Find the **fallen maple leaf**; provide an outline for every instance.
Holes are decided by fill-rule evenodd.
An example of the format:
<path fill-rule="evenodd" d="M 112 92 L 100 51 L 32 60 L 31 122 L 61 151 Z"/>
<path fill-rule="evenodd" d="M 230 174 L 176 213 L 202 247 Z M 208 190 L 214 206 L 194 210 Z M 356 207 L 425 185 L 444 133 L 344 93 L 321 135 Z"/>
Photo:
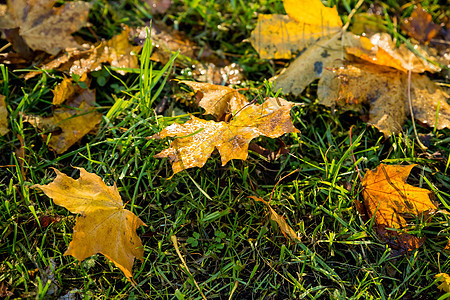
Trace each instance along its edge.
<path fill-rule="evenodd" d="M 357 110 L 365 104 L 370 106 L 368 123 L 376 127 L 387 136 L 401 131 L 405 118 L 410 115 L 408 96 L 408 75 L 403 72 L 372 64 L 361 64 L 351 63 L 339 68 L 335 68 L 330 72 L 323 76 L 318 88 L 319 103 L 329 106 L 337 104 L 344 109 Z M 439 129 L 450 128 L 450 106 L 447 102 L 447 94 L 426 76 L 412 73 L 411 80 L 411 100 L 415 118 L 428 125 Z"/>
<path fill-rule="evenodd" d="M 236 90 L 226 86 L 215 85 L 208 83 L 202 83 L 190 81 L 179 81 L 185 84 L 201 94 L 199 97 L 201 99 L 198 104 L 201 107 L 205 109 L 205 113 L 215 116 L 218 121 L 226 114 L 235 114 L 247 104 L 249 104 L 247 98 Z"/>
<path fill-rule="evenodd" d="M 409 215 L 416 216 L 437 208 L 430 198 L 433 194 L 431 191 L 406 184 L 406 180 L 411 170 L 416 164 L 406 166 L 381 164 L 373 171 L 367 171 L 362 181 L 364 204 L 371 219 L 373 217 L 378 232 L 383 239 L 388 240 L 393 236 L 401 248 L 408 247 L 408 251 L 419 247 L 421 242 L 418 238 L 406 233 L 401 233 L 388 229 L 403 229 L 407 227 L 407 222 L 405 218 Z"/>
<path fill-rule="evenodd" d="M 33 185 L 32 188 L 39 188 L 58 205 L 63 206 L 73 213 L 81 214 L 76 218 L 73 239 L 64 255 L 71 255 L 80 261 L 97 253 L 103 254 L 115 264 L 125 275 L 132 282 L 132 268 L 135 257 L 143 260 L 144 249 L 141 240 L 136 233 L 138 227 L 145 224 L 141 219 L 125 208 L 116 186 L 107 186 L 100 177 L 81 168 L 77 168 L 80 172 L 80 178 L 75 180 L 55 169 L 57 176 L 53 182 L 47 185 Z"/>
<path fill-rule="evenodd" d="M 0 95 L 0 134 L 1 136 L 5 135 L 9 132 L 8 125 L 8 121 L 7 116 L 8 118 L 8 112 L 6 107 L 5 98 L 7 98 L 3 95 Z"/>
<path fill-rule="evenodd" d="M 438 289 L 445 292 L 450 293 L 450 277 L 448 274 L 444 273 L 440 273 L 435 275 L 435 278 L 441 282 L 438 287 Z"/>
<path fill-rule="evenodd" d="M 263 203 L 267 206 L 270 212 L 270 219 L 278 224 L 280 231 L 284 234 L 282 235 L 287 236 L 293 240 L 296 241 L 300 242 L 301 240 L 297 234 L 287 223 L 285 219 L 281 216 L 271 207 L 269 203 L 260 198 L 253 196 L 249 196 L 249 198 L 250 198 Z"/>
<path fill-rule="evenodd" d="M 95 90 L 83 89 L 78 86 L 72 86 L 72 79 L 66 79 L 55 89 L 53 102 L 59 104 L 64 102 L 67 106 L 55 109 L 52 117 L 45 117 L 25 115 L 24 121 L 29 122 L 40 130 L 44 131 L 43 136 L 45 142 L 49 134 L 51 135 L 47 145 L 59 154 L 61 154 L 68 150 L 70 147 L 95 128 L 102 121 L 102 114 L 95 110 Z M 65 92 L 64 87 L 69 87 L 69 91 Z"/>
<path fill-rule="evenodd" d="M 422 8 L 420 4 L 417 4 L 410 17 L 402 21 L 401 28 L 406 31 L 408 35 L 414 38 L 420 42 L 428 42 L 436 36 L 441 28 L 442 27 L 432 22 L 432 16 Z"/>
<path fill-rule="evenodd" d="M 293 56 L 300 50 L 309 44 L 313 43 L 319 38 L 333 35 L 341 30 L 342 23 L 335 7 L 331 8 L 325 7 L 320 0 L 284 0 L 283 2 L 287 15 L 269 14 L 271 15 L 259 14 L 256 27 L 251 34 L 250 40 L 253 46 L 259 54 L 261 58 L 289 59 Z"/>
<path fill-rule="evenodd" d="M 269 98 L 262 104 L 252 104 L 245 107 L 237 113 L 229 123 L 202 120 L 191 115 L 191 120 L 181 125 L 176 123 L 171 125 L 152 137 L 157 139 L 173 136 L 177 137 L 171 144 L 169 148 L 154 156 L 158 158 L 168 157 L 173 164 L 172 167 L 174 174 L 191 167 L 202 167 L 215 148 L 217 148 L 221 156 L 222 166 L 232 159 L 240 159 L 245 160 L 248 155 L 248 145 L 251 140 L 261 135 L 267 136 L 273 138 L 278 137 L 286 133 L 300 132 L 293 125 L 289 115 L 290 111 L 294 104 L 280 98 Z"/>
<path fill-rule="evenodd" d="M 17 33 L 26 43 L 32 50 L 42 50 L 55 56 L 59 51 L 69 47 L 75 48 L 79 46 L 75 41 L 71 34 L 87 24 L 88 13 L 92 5 L 91 3 L 79 1 L 75 2 L 69 2 L 57 8 L 52 8 L 57 0 L 7 0 L 8 8 L 5 15 L 0 17 L 0 29 L 10 29 L 19 28 Z M 17 41 L 17 37 L 12 41 Z"/>

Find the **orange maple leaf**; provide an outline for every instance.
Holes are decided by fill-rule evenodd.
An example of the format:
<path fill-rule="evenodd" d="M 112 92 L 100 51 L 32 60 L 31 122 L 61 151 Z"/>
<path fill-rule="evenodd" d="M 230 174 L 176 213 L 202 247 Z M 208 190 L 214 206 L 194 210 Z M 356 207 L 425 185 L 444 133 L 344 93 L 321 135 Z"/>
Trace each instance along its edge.
<path fill-rule="evenodd" d="M 381 164 L 373 171 L 371 170 L 367 171 L 362 181 L 364 203 L 366 207 L 369 217 L 373 218 L 377 226 L 378 232 L 385 238 L 389 238 L 389 235 L 395 235 L 398 242 L 404 244 L 399 247 L 407 246 L 409 249 L 418 247 L 421 243 L 418 239 L 411 235 L 406 235 L 398 234 L 394 231 L 385 230 L 388 228 L 401 229 L 407 227 L 407 222 L 405 218 L 409 215 L 418 215 L 431 210 L 436 210 L 437 206 L 431 201 L 432 192 L 428 190 L 407 184 L 406 180 L 411 170 L 416 164 L 406 166 Z"/>
<path fill-rule="evenodd" d="M 223 166 L 231 159 L 240 159 L 245 160 L 248 155 L 248 145 L 251 140 L 261 135 L 275 138 L 287 133 L 300 132 L 293 125 L 289 115 L 290 111 L 294 104 L 280 98 L 269 98 L 262 104 L 252 104 L 245 107 L 228 123 L 202 120 L 191 115 L 191 120 L 181 125 L 176 123 L 169 126 L 164 129 L 158 134 L 151 137 L 154 138 L 164 138 L 170 136 L 174 136 L 178 137 L 171 144 L 169 148 L 154 156 L 158 158 L 168 157 L 171 161 L 174 174 L 191 167 L 202 167 L 215 148 L 217 148 L 221 156 Z"/>
<path fill-rule="evenodd" d="M 138 227 L 145 224 L 141 219 L 125 208 L 116 186 L 107 186 L 100 177 L 81 168 L 77 168 L 80 172 L 80 178 L 75 180 L 55 169 L 57 176 L 53 182 L 47 185 L 33 185 L 32 188 L 39 188 L 58 205 L 63 206 L 73 213 L 81 214 L 76 218 L 73 239 L 64 255 L 71 255 L 80 261 L 97 253 L 101 253 L 113 262 L 125 275 L 132 282 L 132 268 L 135 257 L 143 260 L 144 251 L 141 240 L 135 231 Z"/>

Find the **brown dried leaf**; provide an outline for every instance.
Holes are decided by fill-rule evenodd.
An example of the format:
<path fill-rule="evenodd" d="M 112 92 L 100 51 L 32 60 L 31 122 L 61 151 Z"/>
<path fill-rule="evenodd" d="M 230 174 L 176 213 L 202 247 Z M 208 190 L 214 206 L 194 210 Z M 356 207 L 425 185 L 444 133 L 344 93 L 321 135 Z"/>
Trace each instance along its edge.
<path fill-rule="evenodd" d="M 121 68 L 138 68 L 139 66 L 137 55 L 141 48 L 141 46 L 135 46 L 131 45 L 128 39 L 129 35 L 129 29 L 125 28 L 121 33 L 115 36 L 110 40 L 103 42 L 101 46 L 94 48 L 88 57 L 79 59 L 79 60 L 73 62 L 73 64 L 70 68 L 70 72 L 81 76 L 86 73 L 100 70 L 103 63 L 110 63 L 111 66 Z M 120 74 L 125 75 L 126 70 L 116 70 Z"/>
<path fill-rule="evenodd" d="M 125 275 L 132 282 L 132 267 L 135 258 L 143 260 L 144 249 L 141 240 L 136 233 L 138 227 L 145 224 L 141 219 L 125 208 L 116 186 L 107 186 L 100 177 L 81 168 L 77 168 L 80 172 L 80 178 L 75 180 L 55 169 L 57 176 L 53 182 L 47 185 L 33 185 L 32 188 L 39 188 L 58 205 L 63 206 L 73 213 L 80 214 L 76 219 L 74 230 L 73 239 L 64 255 L 71 255 L 80 261 L 97 253 L 101 253 L 113 262 Z"/>
<path fill-rule="evenodd" d="M 398 229 L 403 229 L 407 227 L 406 217 L 411 216 L 416 216 L 432 210 L 436 210 L 437 206 L 433 204 L 430 198 L 433 194 L 431 191 L 406 184 L 406 180 L 411 170 L 415 165 L 404 166 L 398 165 L 389 165 L 381 164 L 374 170 L 367 171 L 362 181 L 364 204 L 371 218 L 373 218 L 379 229 L 378 231 L 383 237 L 388 238 L 394 237 L 399 244 L 399 248 L 407 248 L 411 250 L 421 245 L 420 240 L 411 235 L 405 236 L 397 231 L 386 230 L 389 228 Z"/>
<path fill-rule="evenodd" d="M 158 134 L 151 138 L 164 138 L 170 136 L 174 136 L 178 137 L 171 144 L 169 148 L 154 156 L 158 158 L 168 157 L 173 164 L 172 167 L 174 174 L 191 167 L 202 167 L 215 148 L 217 148 L 221 156 L 223 166 L 231 159 L 240 159 L 245 160 L 248 155 L 248 145 L 251 140 L 261 135 L 267 136 L 273 138 L 278 137 L 286 133 L 299 132 L 293 125 L 289 115 L 290 111 L 294 104 L 280 98 L 268 98 L 262 105 L 256 104 L 249 105 L 242 109 L 229 123 L 221 122 L 207 121 L 191 116 L 191 120 L 181 125 L 175 123 L 164 129 Z"/>
<path fill-rule="evenodd" d="M 126 28 L 121 33 L 115 36 L 110 40 L 102 42 L 101 44 L 96 46 L 87 44 L 83 44 L 84 50 L 80 51 L 77 49 L 69 49 L 66 53 L 51 61 L 44 64 L 39 68 L 46 70 L 51 70 L 56 69 L 60 71 L 67 71 L 71 74 L 76 74 L 80 76 L 87 73 L 100 70 L 103 63 L 110 63 L 111 66 L 121 68 L 137 68 L 139 67 L 137 55 L 142 47 L 131 45 L 128 39 L 130 29 Z M 26 74 L 25 79 L 27 80 L 41 73 L 41 71 L 33 71 Z M 117 70 L 118 73 L 124 75 L 127 70 Z"/>
<path fill-rule="evenodd" d="M 334 69 L 319 82 L 318 95 L 321 104 L 331 106 L 336 103 L 345 109 L 358 109 L 363 103 L 370 104 L 369 119 L 368 123 L 376 127 L 387 136 L 400 132 L 405 119 L 409 114 L 409 107 L 407 90 L 408 84 L 407 74 L 392 69 L 371 64 L 349 64 L 344 67 Z M 430 126 L 435 126 L 439 129 L 450 128 L 450 105 L 446 102 L 447 94 L 424 75 L 412 74 L 411 85 L 411 99 L 415 118 Z M 438 119 L 436 124 L 436 113 L 439 107 Z"/>
<path fill-rule="evenodd" d="M 78 46 L 71 34 L 87 24 L 88 13 L 92 5 L 91 3 L 79 1 L 75 2 L 68 2 L 57 8 L 53 8 L 56 0 L 7 0 L 8 8 L 5 16 L 0 17 L 0 29 L 8 29 L 19 28 L 18 35 L 23 38 L 27 45 L 34 50 L 42 50 L 55 56 L 59 51 L 69 47 L 77 48 Z"/>
<path fill-rule="evenodd" d="M 298 235 L 287 223 L 285 219 L 281 216 L 271 207 L 269 203 L 262 199 L 254 196 L 249 196 L 249 198 L 251 198 L 256 201 L 262 202 L 266 205 L 270 212 L 270 216 L 271 220 L 277 223 L 281 232 L 282 232 L 285 237 L 287 236 L 293 240 L 298 242 L 302 241 Z"/>
<path fill-rule="evenodd" d="M 7 98 L 3 95 L 0 95 L 0 134 L 1 136 L 5 135 L 9 132 L 8 125 L 8 112 L 6 107 L 5 98 Z"/>
<path fill-rule="evenodd" d="M 407 32 L 407 34 L 420 42 L 428 42 L 432 39 L 438 34 L 441 28 L 442 27 L 432 22 L 432 16 L 422 8 L 420 4 L 417 4 L 410 17 L 402 21 L 401 28 Z"/>
<path fill-rule="evenodd" d="M 245 96 L 241 94 L 236 90 L 226 86 L 223 86 L 206 83 L 202 83 L 190 81 L 179 81 L 182 83 L 186 84 L 200 94 L 201 101 L 197 104 L 204 109 L 206 114 L 210 114 L 216 117 L 216 120 L 220 120 L 226 114 L 234 114 L 237 112 L 249 103 Z"/>
<path fill-rule="evenodd" d="M 95 100 L 95 91 L 91 90 L 84 90 L 76 86 L 76 92 L 70 95 L 71 98 L 65 101 L 69 107 L 64 107 L 56 109 L 52 117 L 45 118 L 38 116 L 24 116 L 24 121 L 31 123 L 34 126 L 43 131 L 43 139 L 47 142 L 47 135 L 52 133 L 47 145 L 59 154 L 64 153 L 74 144 L 91 131 L 95 129 L 102 119 L 102 114 L 96 111 L 94 106 Z"/>

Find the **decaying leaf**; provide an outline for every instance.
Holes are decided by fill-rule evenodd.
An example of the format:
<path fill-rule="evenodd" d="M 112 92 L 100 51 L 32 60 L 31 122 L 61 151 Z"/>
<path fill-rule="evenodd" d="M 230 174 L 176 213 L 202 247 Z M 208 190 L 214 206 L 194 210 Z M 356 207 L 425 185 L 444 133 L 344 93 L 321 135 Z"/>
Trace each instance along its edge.
<path fill-rule="evenodd" d="M 81 87 L 73 85 L 69 87 L 74 89 L 69 93 L 65 93 L 61 88 L 57 88 L 53 102 L 60 101 L 65 102 L 65 106 L 55 109 L 52 117 L 28 116 L 24 115 L 24 121 L 28 122 L 43 132 L 43 138 L 46 142 L 49 134 L 51 135 L 47 145 L 59 154 L 64 153 L 74 144 L 91 131 L 93 131 L 102 119 L 102 114 L 95 110 L 95 91 L 87 89 L 82 89 Z M 62 85 L 66 86 L 72 84 L 63 80 Z M 64 99 L 62 95 L 69 97 L 68 99 Z"/>
<path fill-rule="evenodd" d="M 12 30 L 15 28 L 19 28 L 16 34 L 25 41 L 28 46 L 34 50 L 42 50 L 55 56 L 59 51 L 69 47 L 76 48 L 78 46 L 71 34 L 87 24 L 88 13 L 92 4 L 82 1 L 68 2 L 61 6 L 56 8 L 53 7 L 57 0 L 7 0 L 8 8 L 5 15 L 0 16 L 0 29 Z"/>
<path fill-rule="evenodd" d="M 342 23 L 335 7 L 331 8 L 325 7 L 320 0 L 284 0 L 284 5 L 287 15 L 269 15 L 259 14 L 256 28 L 252 31 L 250 40 L 253 46 L 262 58 L 288 59 L 292 57 L 299 51 L 306 46 L 314 42 L 319 38 L 333 35 L 341 30 Z"/>
<path fill-rule="evenodd" d="M 111 39 L 96 46 L 93 45 L 83 44 L 84 50 L 75 49 L 71 49 L 64 54 L 40 67 L 42 70 L 51 70 L 56 69 L 60 71 L 68 71 L 70 75 L 75 74 L 81 76 L 87 73 L 100 70 L 102 68 L 102 64 L 107 63 L 114 67 L 121 68 L 138 68 L 139 66 L 137 55 L 142 47 L 131 45 L 128 39 L 130 30 L 126 27 L 122 32 Z M 41 73 L 41 71 L 32 71 L 25 76 L 26 81 Z M 128 71 L 124 70 L 117 70 L 118 73 L 123 75 Z"/>
<path fill-rule="evenodd" d="M 5 98 L 7 98 L 3 95 L 0 95 L 0 134 L 1 136 L 5 135 L 9 132 L 8 125 L 8 112 L 6 107 Z"/>
<path fill-rule="evenodd" d="M 190 81 L 179 81 L 185 84 L 201 95 L 197 98 L 201 99 L 198 104 L 201 107 L 205 109 L 205 113 L 213 115 L 219 120 L 226 114 L 234 114 L 244 107 L 248 102 L 247 98 L 236 90 L 226 86 L 215 85 L 208 83 L 202 83 Z"/>
<path fill-rule="evenodd" d="M 441 27 L 432 21 L 432 16 L 422 8 L 420 4 L 417 4 L 410 17 L 406 19 L 404 19 L 401 25 L 402 29 L 406 31 L 408 35 L 414 38 L 420 42 L 428 42 L 432 39 L 438 34 Z"/>
<path fill-rule="evenodd" d="M 384 240 L 391 240 L 394 238 L 400 248 L 411 250 L 420 246 L 423 241 L 407 233 L 401 233 L 395 229 L 401 230 L 407 227 L 406 217 L 411 216 L 417 216 L 429 211 L 436 210 L 437 206 L 432 202 L 430 197 L 433 195 L 431 191 L 406 184 L 406 180 L 411 170 L 415 165 L 404 166 L 398 165 L 389 165 L 381 164 L 374 170 L 367 171 L 362 181 L 364 204 L 370 217 L 374 219 L 377 231 Z"/>
<path fill-rule="evenodd" d="M 448 274 L 444 273 L 438 273 L 440 274 L 436 274 L 435 277 L 437 279 L 441 282 L 438 286 L 438 289 L 445 292 L 450 293 L 450 277 Z"/>
<path fill-rule="evenodd" d="M 271 207 L 269 203 L 262 199 L 254 196 L 249 196 L 249 198 L 251 198 L 255 200 L 263 203 L 266 205 L 270 212 L 270 219 L 278 224 L 280 231 L 284 234 L 282 235 L 287 236 L 293 240 L 296 241 L 300 242 L 301 240 L 297 233 L 288 225 L 285 219 L 281 216 Z"/>
<path fill-rule="evenodd" d="M 125 28 L 121 33 L 115 36 L 110 40 L 103 42 L 101 46 L 92 49 L 92 53 L 86 58 L 82 58 L 74 62 L 70 69 L 70 73 L 81 75 L 88 72 L 96 71 L 101 69 L 103 63 L 110 63 L 111 66 L 121 68 L 138 68 L 139 66 L 137 55 L 141 48 L 141 46 L 135 46 L 131 45 L 128 39 L 129 33 L 129 29 Z M 118 73 L 124 75 L 127 70 L 117 70 Z"/>
<path fill-rule="evenodd" d="M 76 219 L 74 230 L 73 239 L 64 255 L 71 255 L 80 261 L 97 253 L 103 254 L 115 264 L 125 275 L 128 279 L 132 281 L 132 268 L 135 257 L 142 260 L 144 252 L 141 240 L 136 233 L 138 227 L 145 224 L 141 219 L 125 208 L 116 186 L 107 186 L 100 177 L 81 168 L 77 168 L 80 172 L 80 178 L 76 180 L 71 178 L 55 169 L 57 176 L 53 182 L 47 185 L 33 185 L 32 188 L 39 188 L 58 205 L 63 206 L 73 213 L 80 214 Z"/>
<path fill-rule="evenodd" d="M 294 104 L 280 98 L 269 98 L 262 104 L 252 104 L 245 107 L 238 112 L 229 123 L 221 122 L 207 121 L 191 116 L 191 120 L 181 125 L 176 123 L 171 125 L 152 137 L 153 138 L 163 138 L 171 136 L 177 137 L 171 144 L 169 148 L 154 156 L 158 158 L 168 157 L 172 163 L 172 167 L 174 174 L 191 167 L 202 167 L 215 148 L 219 151 L 223 166 L 231 159 L 240 159 L 245 160 L 248 155 L 248 145 L 251 140 L 261 135 L 275 138 L 287 133 L 299 132 L 293 125 L 289 115 L 290 111 Z"/>
<path fill-rule="evenodd" d="M 353 63 L 339 68 L 335 68 L 324 76 L 319 83 L 318 92 L 320 103 L 329 106 L 337 104 L 345 109 L 356 110 L 366 103 L 370 106 L 368 123 L 376 127 L 387 136 L 401 131 L 405 118 L 410 114 L 408 98 L 408 77 L 406 73 L 392 69 L 372 64 L 359 64 Z M 443 90 L 424 75 L 412 74 L 411 81 L 411 95 L 414 117 L 423 123 L 439 129 L 450 128 L 450 106 L 447 102 L 447 95 Z"/>

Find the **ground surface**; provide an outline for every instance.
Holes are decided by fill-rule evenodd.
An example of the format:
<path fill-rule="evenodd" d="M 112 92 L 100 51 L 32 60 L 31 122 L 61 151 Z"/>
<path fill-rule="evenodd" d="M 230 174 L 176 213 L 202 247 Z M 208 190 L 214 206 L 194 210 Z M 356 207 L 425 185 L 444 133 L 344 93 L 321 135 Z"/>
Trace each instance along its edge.
<path fill-rule="evenodd" d="M 183 171 L 168 179 L 172 174 L 170 161 L 152 157 L 167 147 L 169 141 L 147 139 L 170 123 L 186 121 L 187 113 L 200 114 L 202 109 L 181 103 L 170 96 L 180 91 L 176 81 L 167 81 L 159 97 L 145 109 L 134 95 L 139 91 L 138 74 L 119 75 L 113 71 L 102 88 L 94 78 L 92 87 L 97 89 L 98 110 L 105 115 L 96 134 L 88 135 L 62 155 L 57 155 L 47 147 L 36 129 L 21 120 L 21 113 L 51 114 L 52 89 L 63 79 L 60 71 L 26 81 L 19 76 L 26 72 L 9 68 L 0 81 L 10 109 L 9 133 L 0 139 L 0 283 L 17 297 L 60 297 L 71 291 L 76 296 L 103 298 L 202 299 L 194 280 L 208 299 L 285 299 L 289 298 L 324 299 L 436 299 L 443 295 L 435 283 L 435 274 L 450 272 L 450 261 L 445 250 L 449 235 L 448 215 L 440 213 L 427 222 L 417 218 L 410 221 L 412 233 L 427 240 L 421 248 L 401 255 L 380 240 L 369 221 L 365 222 L 355 208 L 355 200 L 362 200 L 360 181 L 355 166 L 355 159 L 363 173 L 383 162 L 391 164 L 419 164 L 413 170 L 408 183 L 435 191 L 440 208 L 444 209 L 450 205 L 449 147 L 450 129 L 436 131 L 417 124 L 419 133 L 432 133 L 428 150 L 422 150 L 415 143 L 411 120 L 405 123 L 402 134 L 387 138 L 360 119 L 359 112 L 343 112 L 318 105 L 315 83 L 299 97 L 288 96 L 288 100 L 301 103 L 291 111 L 292 120 L 302 134 L 288 134 L 278 139 L 260 138 L 254 140 L 261 146 L 276 151 L 282 141 L 290 151 L 271 162 L 252 150 L 246 161 L 233 160 L 221 167 L 219 154 L 213 154 L 204 167 Z M 129 283 L 118 268 L 101 255 L 95 255 L 80 263 L 72 257 L 63 255 L 72 237 L 75 216 L 29 186 L 48 183 L 56 176 L 51 167 L 76 178 L 79 173 L 71 167 L 81 167 L 100 176 L 109 186 L 116 182 L 124 203 L 149 226 L 138 230 L 144 245 L 144 262 L 136 261 L 133 271 L 136 288 Z M 245 93 L 249 99 L 258 99 L 275 93 L 263 82 L 281 70 L 286 61 L 262 60 L 246 40 L 256 23 L 256 13 L 284 13 L 282 1 L 204 1 L 176 1 L 166 14 L 154 16 L 157 20 L 186 33 L 189 39 L 242 66 L 246 79 L 237 88 L 250 88 Z M 149 19 L 148 7 L 137 1 L 97 1 L 88 17 L 92 27 L 78 32 L 86 39 L 93 38 L 92 31 L 100 38 L 110 38 L 121 30 L 121 25 L 139 26 Z M 284 236 L 270 219 L 266 206 L 247 197 L 256 196 L 268 200 L 273 190 L 271 205 L 301 237 L 302 243 L 297 243 Z M 130 100 L 130 105 L 109 119 L 105 116 L 117 99 Z M 437 1 L 426 1 L 422 4 L 436 17 L 449 9 Z M 357 1 L 338 1 L 338 11 L 343 17 L 348 15 Z M 187 274 L 170 238 L 173 234 L 177 237 L 179 249 L 192 275 Z M 403 17 L 398 1 L 386 1 L 387 12 Z M 163 115 L 156 115 L 153 110 L 165 96 L 171 100 Z M 190 79 L 186 72 L 181 76 L 181 67 L 171 70 L 171 79 Z M 58 222 L 43 227 L 43 216 L 57 218 Z M 365 1 L 359 11 L 367 11 L 373 1 Z M 446 83 L 442 74 L 435 76 L 434 80 Z M 21 156 L 16 152 L 22 145 L 25 153 Z M 55 271 L 45 271 L 52 261 Z M 154 71 L 162 68 L 162 64 L 154 63 Z M 54 284 L 46 284 L 50 273 Z M 291 173 L 277 185 L 279 179 Z M 153 90 L 162 85 L 161 79 Z"/>

